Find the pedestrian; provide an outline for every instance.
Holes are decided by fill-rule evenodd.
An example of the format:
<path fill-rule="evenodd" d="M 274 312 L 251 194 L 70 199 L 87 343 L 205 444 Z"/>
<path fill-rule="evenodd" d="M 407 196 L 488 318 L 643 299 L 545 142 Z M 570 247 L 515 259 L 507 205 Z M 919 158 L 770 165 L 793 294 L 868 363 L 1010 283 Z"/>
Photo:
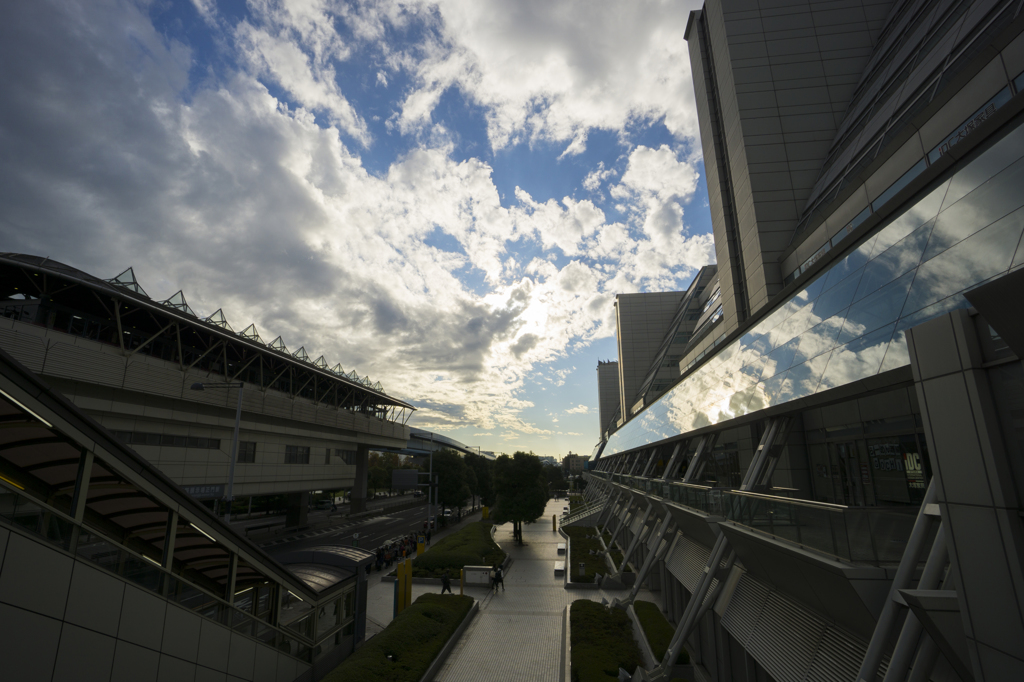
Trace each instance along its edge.
<path fill-rule="evenodd" d="M 497 589 L 496 566 L 494 566 L 489 572 L 489 577 L 491 581 L 491 586 L 492 590 L 496 593 Z"/>
<path fill-rule="evenodd" d="M 442 581 L 442 585 L 441 594 L 444 594 L 446 590 L 449 594 L 453 594 L 451 588 L 450 580 L 449 576 L 449 572 L 446 570 L 443 574 L 441 579 Z"/>
<path fill-rule="evenodd" d="M 501 565 L 495 565 L 495 584 L 494 589 L 497 593 L 497 587 L 500 583 L 501 588 L 504 593 L 505 590 L 503 580 L 503 576 L 502 569 Z"/>

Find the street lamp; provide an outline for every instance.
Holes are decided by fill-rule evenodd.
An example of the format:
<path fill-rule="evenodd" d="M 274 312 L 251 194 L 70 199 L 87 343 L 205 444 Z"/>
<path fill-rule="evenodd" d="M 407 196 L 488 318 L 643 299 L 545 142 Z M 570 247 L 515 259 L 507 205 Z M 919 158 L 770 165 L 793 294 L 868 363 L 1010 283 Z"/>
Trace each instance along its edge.
<path fill-rule="evenodd" d="M 225 516 L 225 522 L 230 524 L 231 507 L 233 500 L 233 485 L 238 446 L 240 420 L 244 382 L 204 383 L 198 382 L 191 385 L 191 390 L 201 391 L 213 388 L 238 388 L 238 396 L 229 470 L 229 476 L 226 494 L 227 502 Z"/>

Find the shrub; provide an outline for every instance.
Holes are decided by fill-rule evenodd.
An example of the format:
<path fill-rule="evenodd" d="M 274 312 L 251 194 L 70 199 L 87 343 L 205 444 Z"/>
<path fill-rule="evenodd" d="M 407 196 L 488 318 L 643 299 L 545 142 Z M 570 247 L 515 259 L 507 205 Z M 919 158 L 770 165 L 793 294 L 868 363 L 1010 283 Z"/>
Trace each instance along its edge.
<path fill-rule="evenodd" d="M 453 579 L 457 579 L 462 568 L 467 565 L 492 565 L 504 562 L 506 554 L 493 540 L 490 533 L 493 524 L 487 521 L 479 521 L 468 524 L 456 532 L 435 543 L 423 554 L 413 562 L 413 577 L 430 577 L 439 578 L 447 569 Z"/>
<path fill-rule="evenodd" d="M 632 622 L 626 612 L 620 609 L 611 609 L 590 600 L 578 600 L 572 603 L 570 611 L 571 639 L 571 672 L 572 682 L 602 682 L 618 679 L 618 670 L 622 668 L 631 673 L 644 662 L 632 632 Z"/>
<path fill-rule="evenodd" d="M 470 597 L 457 595 L 424 594 L 400 614 L 381 632 L 372 638 L 324 678 L 322 682 L 341 682 L 351 680 L 363 682 L 417 682 L 424 674 L 468 613 L 474 600 Z"/>
<path fill-rule="evenodd" d="M 597 536 L 597 530 L 592 527 L 570 526 L 562 529 L 570 537 L 569 550 L 569 556 L 567 560 L 567 570 L 571 570 L 570 579 L 575 582 L 594 582 L 597 573 L 607 574 L 608 569 L 602 554 L 591 554 L 591 550 L 601 552 L 602 548 Z M 583 562 L 585 566 L 585 576 L 579 577 L 577 568 L 579 562 Z"/>
<path fill-rule="evenodd" d="M 636 600 L 633 605 L 639 621 L 655 658 L 659 661 L 663 659 L 674 634 L 674 628 L 667 620 L 657 605 L 648 601 Z M 689 656 L 687 650 L 682 648 L 677 664 L 689 664 Z"/>

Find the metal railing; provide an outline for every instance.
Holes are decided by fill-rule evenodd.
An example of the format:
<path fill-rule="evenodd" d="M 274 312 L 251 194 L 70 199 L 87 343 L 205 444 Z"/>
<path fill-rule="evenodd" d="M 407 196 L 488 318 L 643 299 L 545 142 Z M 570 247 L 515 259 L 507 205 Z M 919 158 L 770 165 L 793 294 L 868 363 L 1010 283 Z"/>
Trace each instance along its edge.
<path fill-rule="evenodd" d="M 247 613 L 228 603 L 221 596 L 211 594 L 161 566 L 151 558 L 138 554 L 99 534 L 90 527 L 78 524 L 70 517 L 6 486 L 0 485 L 0 522 L 27 532 L 58 548 L 72 553 L 140 587 L 196 612 L 237 632 L 246 635 L 308 663 L 330 648 L 334 633 L 327 637 L 316 645 L 306 616 L 278 626 Z M 343 630 L 350 628 L 352 617 L 347 617 L 340 625 Z"/>
<path fill-rule="evenodd" d="M 719 515 L 730 521 L 787 541 L 852 562 L 878 564 L 899 562 L 913 527 L 919 507 L 851 507 L 791 498 L 794 489 L 778 488 L 783 495 L 770 495 L 649 478 L 593 471 L 588 473 L 602 479 L 652 495 L 710 515 Z"/>
<path fill-rule="evenodd" d="M 900 562 L 918 512 L 918 507 L 851 507 L 730 490 L 725 496 L 725 517 L 729 520 L 779 538 L 853 562 L 876 564 Z"/>

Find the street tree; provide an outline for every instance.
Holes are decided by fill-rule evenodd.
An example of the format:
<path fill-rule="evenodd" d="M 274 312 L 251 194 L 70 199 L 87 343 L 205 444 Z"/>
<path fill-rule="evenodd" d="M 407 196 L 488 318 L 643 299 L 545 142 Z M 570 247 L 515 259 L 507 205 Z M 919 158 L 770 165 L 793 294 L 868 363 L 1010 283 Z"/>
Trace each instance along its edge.
<path fill-rule="evenodd" d="M 470 489 L 467 478 L 467 468 L 461 456 L 453 450 L 445 449 L 433 454 L 433 470 L 438 479 L 437 496 L 437 501 L 440 507 L 459 508 L 464 507 L 471 495 Z"/>
<path fill-rule="evenodd" d="M 487 506 L 494 506 L 494 488 L 493 481 L 494 461 L 477 454 L 471 453 L 464 456 L 464 462 L 475 473 L 475 481 L 471 481 L 471 493 L 480 498 L 480 504 Z"/>
<path fill-rule="evenodd" d="M 492 515 L 496 523 L 512 522 L 518 543 L 522 544 L 522 523 L 531 523 L 543 514 L 548 498 L 548 485 L 543 466 L 537 457 L 524 452 L 516 452 L 511 458 L 506 455 L 499 456 L 494 464 L 494 483 L 496 499 L 495 509 Z"/>

